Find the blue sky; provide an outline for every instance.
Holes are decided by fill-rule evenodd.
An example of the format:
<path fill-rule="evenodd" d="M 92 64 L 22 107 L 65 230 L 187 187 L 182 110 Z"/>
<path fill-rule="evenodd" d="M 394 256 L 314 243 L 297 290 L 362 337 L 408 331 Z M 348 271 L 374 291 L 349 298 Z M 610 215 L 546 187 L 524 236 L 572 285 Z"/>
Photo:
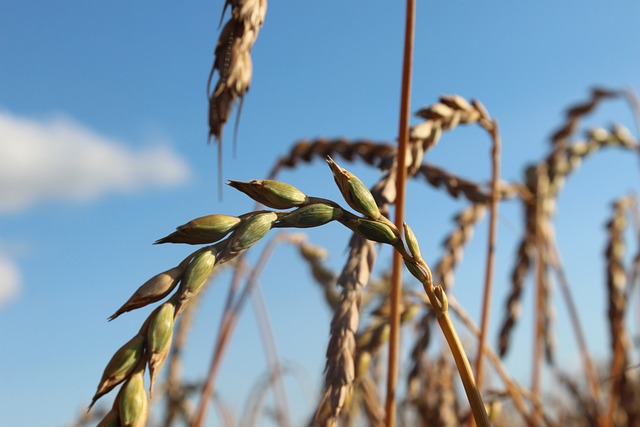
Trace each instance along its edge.
<path fill-rule="evenodd" d="M 223 1 L 115 1 L 106 2 L 11 0 L 0 3 L 0 343 L 0 425 L 65 426 L 89 400 L 110 355 L 136 331 L 148 309 L 106 323 L 106 319 L 145 279 L 178 263 L 191 248 L 150 245 L 180 224 L 208 213 L 242 214 L 254 206 L 247 198 L 225 188 L 223 203 L 216 198 L 216 147 L 207 146 L 206 85 Z M 541 159 L 567 105 L 586 98 L 592 85 L 640 89 L 640 5 L 636 2 L 418 2 L 412 110 L 436 102 L 438 95 L 455 93 L 480 100 L 500 123 L 504 143 L 503 178 L 518 180 L 526 163 Z M 396 137 L 404 6 L 398 2 L 273 2 L 269 4 L 265 23 L 253 51 L 254 78 L 241 115 L 237 157 L 232 158 L 230 127 L 225 134 L 224 179 L 261 179 L 297 139 L 320 136 L 392 140 Z M 586 162 L 580 173 L 569 181 L 559 203 L 558 237 L 593 351 L 603 359 L 607 356 L 602 255 L 605 235 L 603 227 L 612 199 L 638 189 L 637 159 L 612 150 Z M 296 256 L 292 248 L 281 247 L 261 280 L 282 358 L 300 365 L 303 372 L 302 394 L 295 383 L 287 383 L 300 421 L 309 409 L 319 385 L 330 315 L 302 266 L 291 262 Z M 238 415 L 265 365 L 252 313 L 246 309 L 219 377 L 219 393 Z M 409 187 L 408 218 L 432 264 L 439 256 L 439 244 L 450 228 L 450 217 L 465 204 L 414 184 Z M 480 181 L 489 177 L 488 138 L 471 127 L 446 135 L 427 160 Z M 223 277 L 208 290 L 190 339 L 187 374 L 193 377 L 205 372 L 227 284 Z M 501 213 L 493 329 L 500 323 L 516 238 L 522 227 L 519 207 L 505 203 Z M 487 222 L 481 224 L 457 277 L 455 294 L 475 315 L 478 311 Z M 280 176 L 310 194 L 338 199 L 329 171 L 320 161 Z M 512 371 L 527 384 L 531 308 L 528 292 L 516 347 L 507 360 Z M 311 232 L 308 239 L 330 250 L 329 264 L 340 269 L 348 235 L 336 224 Z M 613 100 L 588 119 L 587 124 L 607 127 L 614 120 L 637 132 L 626 104 Z M 556 298 L 560 361 L 573 366 L 578 360 L 562 303 Z M 349 167 L 371 184 L 377 175 L 358 164 Z M 391 256 L 385 249 L 378 259 L 382 267 Z"/>

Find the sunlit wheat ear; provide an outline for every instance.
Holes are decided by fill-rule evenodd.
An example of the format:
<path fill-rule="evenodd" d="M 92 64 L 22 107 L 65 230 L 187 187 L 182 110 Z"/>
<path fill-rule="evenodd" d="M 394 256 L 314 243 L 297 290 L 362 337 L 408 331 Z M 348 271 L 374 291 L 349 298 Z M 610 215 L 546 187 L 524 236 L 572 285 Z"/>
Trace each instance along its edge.
<path fill-rule="evenodd" d="M 463 197 L 473 203 L 482 204 L 487 204 L 490 200 L 490 190 L 478 183 L 459 176 L 436 166 L 428 164 L 422 164 L 416 172 L 416 176 L 421 176 L 433 187 L 445 189 L 449 195 L 455 198 Z M 510 199 L 526 192 L 522 185 L 503 182 L 499 182 L 499 196 L 500 200 Z"/>
<path fill-rule="evenodd" d="M 509 349 L 511 334 L 516 323 L 522 313 L 521 298 L 527 276 L 530 270 L 535 252 L 535 232 L 536 228 L 535 217 L 536 208 L 534 202 L 527 200 L 522 200 L 522 208 L 524 209 L 525 229 L 522 236 L 517 250 L 515 263 L 511 273 L 511 289 L 506 301 L 506 306 L 504 318 L 500 331 L 498 347 L 500 356 L 503 357 Z M 535 193 L 535 168 L 531 166 L 528 176 L 528 188 L 532 195 Z"/>
<path fill-rule="evenodd" d="M 307 163 L 317 159 L 324 159 L 328 156 L 339 158 L 352 162 L 357 160 L 361 160 L 370 165 L 378 168 L 383 161 L 390 162 L 395 154 L 395 150 L 394 146 L 386 142 L 377 142 L 372 140 L 356 139 L 351 140 L 343 138 L 332 139 L 318 138 L 313 140 L 307 139 L 296 142 L 290 149 L 289 153 L 279 158 L 268 176 L 273 178 L 283 169 L 297 168 L 300 163 Z"/>
<path fill-rule="evenodd" d="M 215 50 L 215 57 L 212 69 L 211 79 L 217 71 L 218 79 L 213 90 L 209 89 L 209 117 L 210 135 L 220 142 L 224 125 L 227 121 L 235 101 L 245 95 L 249 88 L 252 76 L 252 63 L 250 53 L 264 21 L 267 5 L 266 0 L 241 0 L 231 3 L 231 18 L 225 23 Z"/>
<path fill-rule="evenodd" d="M 562 189 L 565 181 L 570 174 L 577 171 L 583 160 L 589 156 L 594 154 L 604 148 L 613 147 L 620 148 L 631 151 L 636 151 L 640 150 L 640 145 L 633 138 L 630 132 L 625 128 L 621 126 L 614 126 L 609 129 L 597 128 L 590 129 L 586 131 L 586 139 L 569 145 L 565 144 L 556 147 L 549 155 L 545 161 L 549 177 L 549 200 L 546 207 L 548 215 L 553 215 L 555 208 L 555 201 L 559 193 Z"/>
<path fill-rule="evenodd" d="M 625 250 L 624 234 L 627 224 L 627 213 L 634 204 L 634 199 L 629 196 L 618 199 L 613 205 L 613 213 L 611 219 L 607 222 L 608 240 L 605 252 L 607 275 L 608 310 L 607 311 L 610 329 L 612 361 L 610 371 L 612 378 L 611 392 L 609 406 L 609 416 L 613 416 L 618 401 L 626 416 L 633 418 L 633 413 L 637 413 L 638 409 L 629 404 L 629 394 L 636 395 L 636 391 L 630 388 L 630 378 L 624 369 L 630 361 L 629 353 L 631 346 L 631 340 L 625 324 L 625 314 L 627 307 L 627 276 L 624 264 Z"/>
<path fill-rule="evenodd" d="M 557 135 L 553 138 L 563 139 L 562 143 L 555 144 L 547 158 L 536 165 L 529 167 L 525 173 L 525 180 L 528 190 L 521 192 L 524 207 L 525 229 L 516 257 L 516 262 L 512 272 L 512 287 L 506 303 L 506 312 L 499 337 L 499 349 L 501 357 L 505 355 L 509 346 L 510 335 L 521 313 L 520 298 L 535 250 L 535 233 L 536 209 L 535 200 L 542 198 L 540 205 L 543 210 L 540 214 L 544 221 L 551 221 L 556 209 L 556 201 L 568 176 L 577 170 L 585 158 L 606 147 L 616 147 L 631 151 L 640 151 L 640 146 L 627 129 L 621 126 L 615 126 L 608 130 L 599 127 L 586 132 L 587 139 L 570 144 L 565 140 L 575 131 Z M 597 100 L 613 96 L 616 92 L 596 91 L 595 99 L 568 113 L 573 119 L 575 123 L 579 123 L 580 113 L 590 112 L 597 104 Z M 547 175 L 548 187 L 543 195 L 536 190 L 537 177 L 541 170 Z M 547 358 L 551 359 L 553 344 L 551 337 L 551 328 L 547 328 L 545 343 Z M 552 308 L 545 304 L 545 324 L 552 318 Z"/>
<path fill-rule="evenodd" d="M 351 398 L 355 376 L 356 341 L 355 336 L 359 324 L 361 289 L 369 280 L 375 257 L 374 243 L 355 234 L 351 240 L 347 262 L 337 282 L 343 289 L 339 302 L 335 309 L 330 329 L 330 339 L 327 350 L 327 359 L 325 369 L 325 383 L 323 396 L 315 414 L 313 426 L 335 426 L 341 411 Z"/>
<path fill-rule="evenodd" d="M 231 16 L 222 29 L 215 51 L 215 57 L 207 87 L 209 102 L 209 136 L 214 137 L 218 145 L 218 166 L 220 182 L 222 175 L 221 171 L 222 161 L 222 135 L 224 126 L 228 119 L 234 104 L 239 98 L 241 106 L 245 95 L 249 89 L 252 80 L 253 66 L 250 54 L 264 21 L 267 5 L 267 0 L 239 0 L 225 2 L 224 9 L 231 5 Z M 215 87 L 211 89 L 212 80 L 217 71 L 218 78 Z"/>
<path fill-rule="evenodd" d="M 439 141 L 443 131 L 451 130 L 461 124 L 468 124 L 477 123 L 490 132 L 493 125 L 486 109 L 481 102 L 474 100 L 470 102 L 458 95 L 441 96 L 438 103 L 422 108 L 416 112 L 416 116 L 427 120 L 410 128 L 409 137 L 410 141 L 409 148 L 411 152 L 411 160 L 408 164 L 409 175 L 414 175 L 421 164 L 424 154 L 435 146 Z"/>
<path fill-rule="evenodd" d="M 553 145 L 560 145 L 566 141 L 579 127 L 581 119 L 590 113 L 604 100 L 624 96 L 626 92 L 619 90 L 615 90 L 604 88 L 594 88 L 591 92 L 589 99 L 583 102 L 579 102 L 568 107 L 565 113 L 565 122 L 552 134 L 551 141 Z"/>

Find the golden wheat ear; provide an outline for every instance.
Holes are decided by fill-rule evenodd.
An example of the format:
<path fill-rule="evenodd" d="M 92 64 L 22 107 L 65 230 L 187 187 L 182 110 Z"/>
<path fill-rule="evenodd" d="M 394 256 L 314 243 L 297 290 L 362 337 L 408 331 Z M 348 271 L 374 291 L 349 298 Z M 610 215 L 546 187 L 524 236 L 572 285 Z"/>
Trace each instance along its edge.
<path fill-rule="evenodd" d="M 219 198 L 222 199 L 222 134 L 224 126 L 230 115 L 235 102 L 239 100 L 240 104 L 234 132 L 234 154 L 236 144 L 239 119 L 243 99 L 249 88 L 252 78 L 252 69 L 251 50 L 258 36 L 259 31 L 263 24 L 267 6 L 266 0 L 240 0 L 235 2 L 225 1 L 223 16 L 228 6 L 231 6 L 231 16 L 222 29 L 214 53 L 214 59 L 207 85 L 207 92 L 209 103 L 209 142 L 212 136 L 218 145 L 218 186 Z M 218 79 L 212 91 L 212 80 L 217 71 Z"/>

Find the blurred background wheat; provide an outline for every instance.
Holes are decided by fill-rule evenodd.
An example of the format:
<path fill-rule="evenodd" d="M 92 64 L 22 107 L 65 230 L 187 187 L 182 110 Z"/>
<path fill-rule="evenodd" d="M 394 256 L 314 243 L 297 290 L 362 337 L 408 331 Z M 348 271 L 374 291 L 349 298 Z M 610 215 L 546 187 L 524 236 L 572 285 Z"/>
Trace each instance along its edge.
<path fill-rule="evenodd" d="M 397 119 L 404 9 L 346 4 L 282 5 L 256 1 L 190 4 L 86 5 L 71 1 L 56 6 L 29 1 L 7 5 L 2 15 L 0 130 L 1 209 L 0 282 L 1 289 L 0 418 L 1 425 L 95 425 L 109 410 L 117 390 L 99 400 L 88 415 L 84 412 L 108 358 L 138 330 L 152 311 L 144 307 L 107 324 L 105 320 L 149 277 L 179 264 L 189 252 L 179 246 L 152 248 L 147 245 L 192 219 L 213 213 L 238 216 L 254 209 L 249 198 L 226 188 L 219 203 L 216 176 L 242 181 L 272 177 L 295 185 L 308 195 L 341 201 L 323 160 L 329 154 L 369 185 L 383 213 L 393 213 Z M 487 203 L 491 200 L 491 144 L 500 123 L 503 171 L 496 187 L 499 203 L 497 254 L 482 395 L 495 425 L 639 425 L 636 342 L 638 261 L 637 150 L 637 101 L 632 87 L 640 86 L 636 51 L 638 5 L 625 3 L 610 7 L 543 3 L 517 7 L 505 4 L 499 13 L 477 6 L 418 4 L 411 122 L 406 219 L 420 241 L 423 256 L 447 292 L 455 323 L 473 365 L 476 359 L 488 235 Z M 274 233 L 247 253 L 247 257 L 218 269 L 202 294 L 179 317 L 149 405 L 149 425 L 303 425 L 338 421 L 340 425 L 384 425 L 391 251 L 376 245 L 352 242 L 348 252 L 349 231 L 331 223 L 320 230 Z M 419 284 L 406 273 L 399 313 L 402 324 L 396 416 L 398 425 L 458 425 L 469 422 L 469 408 L 453 364 Z M 237 158 L 218 151 L 224 169 L 216 168 L 214 151 L 206 147 L 206 115 L 217 143 L 232 146 L 236 114 L 226 111 L 230 104 L 243 107 L 237 131 Z M 202 96 L 213 63 L 208 106 Z M 309 22 L 331 22 L 333 30 Z M 327 350 L 326 385 L 322 375 Z"/>

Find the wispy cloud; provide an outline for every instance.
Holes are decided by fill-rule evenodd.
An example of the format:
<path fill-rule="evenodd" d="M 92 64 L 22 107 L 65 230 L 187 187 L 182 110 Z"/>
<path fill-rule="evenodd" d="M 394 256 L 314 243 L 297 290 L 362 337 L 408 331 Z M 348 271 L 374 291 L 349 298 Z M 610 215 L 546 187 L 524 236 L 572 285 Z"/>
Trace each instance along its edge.
<path fill-rule="evenodd" d="M 19 295 L 21 286 L 21 278 L 17 267 L 11 260 L 0 253 L 0 309 L 14 300 Z"/>
<path fill-rule="evenodd" d="M 132 191 L 150 187 L 174 185 L 185 181 L 189 174 L 189 169 L 183 160 L 165 146 L 157 146 L 138 151 L 133 150 L 116 140 L 103 136 L 68 118 L 61 117 L 45 120 L 37 120 L 15 116 L 5 111 L 0 111 L 0 213 L 14 212 L 26 209 L 41 201 L 52 200 L 90 200 L 106 193 L 118 191 Z"/>

